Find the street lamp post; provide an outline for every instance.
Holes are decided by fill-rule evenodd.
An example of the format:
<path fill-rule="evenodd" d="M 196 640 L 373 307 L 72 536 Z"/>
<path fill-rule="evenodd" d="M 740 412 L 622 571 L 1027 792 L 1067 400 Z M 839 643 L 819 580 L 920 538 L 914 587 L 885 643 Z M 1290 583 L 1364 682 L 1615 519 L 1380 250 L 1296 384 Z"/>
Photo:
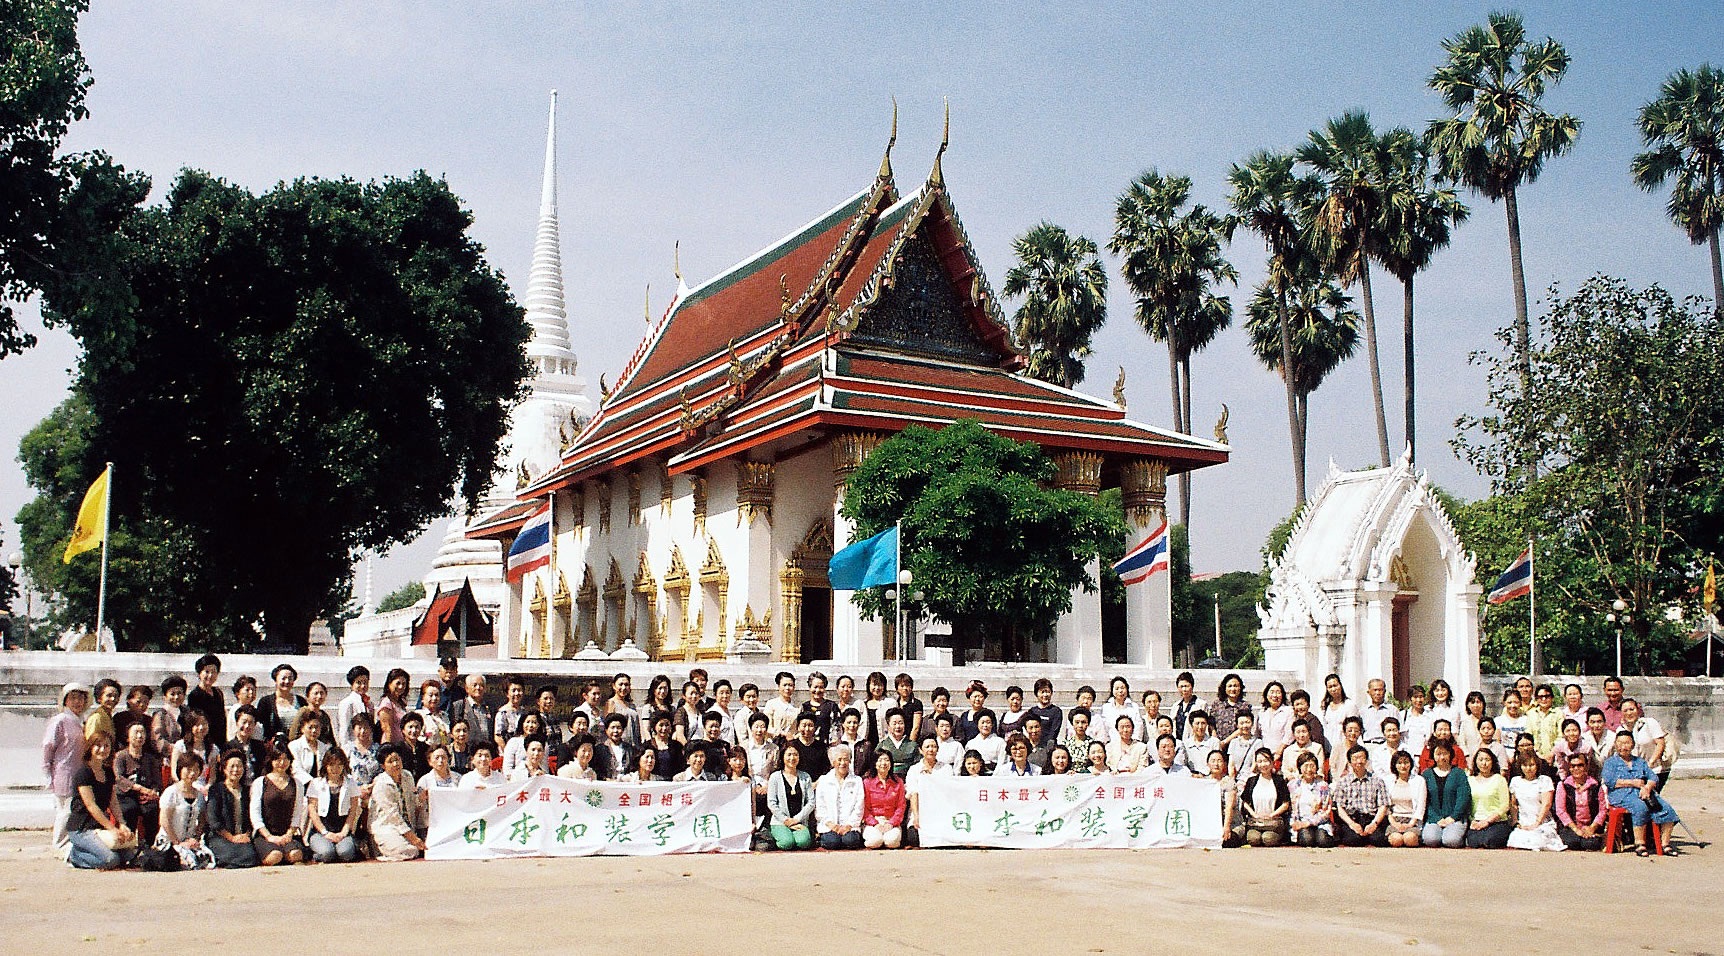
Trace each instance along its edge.
<path fill-rule="evenodd" d="M 913 579 L 912 572 L 908 569 L 901 569 L 898 574 L 897 579 L 898 586 L 895 590 L 897 617 L 897 656 L 899 660 L 907 659 L 909 644 L 904 631 L 905 621 L 903 607 L 903 599 L 906 591 L 912 583 Z"/>
<path fill-rule="evenodd" d="M 1631 619 L 1631 615 L 1627 613 L 1628 605 L 1623 599 L 1617 598 L 1612 605 L 1612 612 L 1606 615 L 1606 621 L 1615 627 L 1615 676 L 1621 677 L 1623 673 L 1622 644 L 1622 635 L 1623 629 Z"/>

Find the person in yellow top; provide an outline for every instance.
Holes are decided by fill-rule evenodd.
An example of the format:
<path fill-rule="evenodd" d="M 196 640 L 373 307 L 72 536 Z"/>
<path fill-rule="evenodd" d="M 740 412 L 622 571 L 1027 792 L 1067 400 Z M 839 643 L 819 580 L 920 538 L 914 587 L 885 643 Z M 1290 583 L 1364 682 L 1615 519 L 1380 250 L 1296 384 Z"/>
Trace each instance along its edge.
<path fill-rule="evenodd" d="M 1546 684 L 1536 687 L 1533 709 L 1525 714 L 1526 732 L 1533 736 L 1537 755 L 1548 762 L 1561 735 L 1562 712 L 1554 707 L 1555 691 L 1551 685 Z"/>
<path fill-rule="evenodd" d="M 116 681 L 109 678 L 99 681 L 95 686 L 95 697 L 98 706 L 92 708 L 84 722 L 84 736 L 86 740 L 92 739 L 98 734 L 105 734 L 111 738 L 115 735 L 113 716 L 122 696 L 122 686 Z"/>

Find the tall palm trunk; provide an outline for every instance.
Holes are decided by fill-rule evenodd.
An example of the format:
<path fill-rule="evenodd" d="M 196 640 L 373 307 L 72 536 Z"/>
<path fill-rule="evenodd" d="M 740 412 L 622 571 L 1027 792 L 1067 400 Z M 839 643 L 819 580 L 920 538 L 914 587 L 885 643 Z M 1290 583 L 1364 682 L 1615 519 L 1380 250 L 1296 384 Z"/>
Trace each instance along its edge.
<path fill-rule="evenodd" d="M 1301 392 L 1297 394 L 1296 426 L 1299 436 L 1299 444 L 1301 456 L 1305 453 L 1308 435 L 1308 392 Z"/>
<path fill-rule="evenodd" d="M 1714 228 L 1708 239 L 1714 290 L 1714 310 L 1724 310 L 1724 263 L 1721 263 L 1720 252 L 1720 232 L 1719 228 Z"/>
<path fill-rule="evenodd" d="M 1306 499 L 1306 464 L 1303 433 L 1298 397 L 1294 380 L 1290 323 L 1284 285 L 1277 279 L 1276 291 L 1281 357 L 1281 369 L 1285 387 L 1290 431 L 1290 446 L 1293 462 L 1296 508 L 1304 506 Z"/>
<path fill-rule="evenodd" d="M 1186 351 L 1180 361 L 1182 404 L 1182 414 L 1188 433 L 1195 427 L 1192 412 L 1191 389 L 1191 365 L 1190 352 Z M 1191 526 L 1191 472 L 1186 472 L 1181 475 L 1182 513 L 1188 532 Z"/>
<path fill-rule="evenodd" d="M 1167 333 L 1167 343 L 1170 373 L 1170 388 L 1172 401 L 1175 431 L 1184 434 L 1188 432 L 1182 412 L 1180 374 L 1176 336 L 1170 321 Z M 1189 474 L 1181 472 L 1179 476 L 1179 491 L 1181 506 L 1181 523 L 1186 523 L 1189 497 Z"/>
<path fill-rule="evenodd" d="M 1415 349 L 1414 326 L 1414 279 L 1410 273 L 1403 278 L 1403 358 L 1404 380 L 1404 416 L 1407 454 L 1410 460 L 1416 460 L 1415 425 Z"/>
<path fill-rule="evenodd" d="M 1511 264 L 1515 313 L 1515 358 L 1520 377 L 1523 400 L 1530 400 L 1532 386 L 1530 360 L 1530 330 L 1516 190 L 1511 186 L 1504 194 Z M 1530 434 L 1526 439 L 1527 459 L 1525 463 L 1529 480 L 1537 478 L 1537 459 L 1531 449 Z"/>
<path fill-rule="evenodd" d="M 1359 256 L 1359 274 L 1368 360 L 1377 434 L 1381 464 L 1386 467 L 1390 464 L 1390 457 L 1374 315 L 1373 298 L 1370 280 L 1370 261 L 1361 249 Z"/>

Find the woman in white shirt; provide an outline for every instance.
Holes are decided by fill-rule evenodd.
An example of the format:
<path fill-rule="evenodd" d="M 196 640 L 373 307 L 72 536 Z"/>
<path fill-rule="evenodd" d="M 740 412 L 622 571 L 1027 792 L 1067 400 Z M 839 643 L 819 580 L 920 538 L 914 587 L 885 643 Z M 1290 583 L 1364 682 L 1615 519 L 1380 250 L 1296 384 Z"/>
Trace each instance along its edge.
<path fill-rule="evenodd" d="M 505 779 L 510 783 L 520 782 L 548 772 L 548 766 L 546 762 L 546 746 L 543 738 L 534 738 L 528 741 L 524 749 L 525 757 L 523 762 L 505 774 Z M 516 741 L 510 740 L 511 745 Z M 518 740 L 527 738 L 514 738 Z"/>
<path fill-rule="evenodd" d="M 979 753 L 990 770 L 1006 759 L 1006 741 L 994 733 L 995 718 L 991 710 L 983 709 L 976 718 L 978 733 L 967 745 L 967 750 Z"/>
<path fill-rule="evenodd" d="M 447 744 L 433 746 L 429 751 L 427 759 L 431 769 L 417 780 L 417 784 L 428 811 L 428 792 L 433 789 L 459 789 L 461 782 L 461 777 L 451 771 L 451 757 Z"/>
<path fill-rule="evenodd" d="M 1446 680 L 1439 678 L 1432 681 L 1430 689 L 1430 704 L 1427 710 L 1433 724 L 1437 720 L 1448 720 L 1458 737 L 1461 725 L 1462 709 L 1453 698 L 1453 689 Z M 1483 703 L 1483 695 L 1479 693 L 1479 700 Z"/>
<path fill-rule="evenodd" d="M 1282 751 L 1291 740 L 1292 712 L 1286 701 L 1286 690 L 1279 680 L 1271 680 L 1262 691 L 1262 707 L 1257 726 L 1264 746 L 1278 759 Z M 1241 777 L 1252 771 L 1250 766 L 1240 768 Z"/>
<path fill-rule="evenodd" d="M 1390 805 L 1387 821 L 1387 839 L 1389 847 L 1419 847 L 1424 824 L 1427 796 L 1427 785 L 1424 777 L 1413 775 L 1414 763 L 1412 756 L 1404 751 L 1395 751 L 1390 761 L 1392 776 L 1386 782 Z"/>
<path fill-rule="evenodd" d="M 1024 777 L 1040 775 L 1043 769 L 1029 760 L 1030 747 L 1027 738 L 1021 734 L 1015 732 L 1006 742 L 1007 759 L 1000 761 L 992 774 L 998 777 Z"/>
<path fill-rule="evenodd" d="M 313 715 L 302 713 L 294 730 L 295 738 L 288 745 L 293 760 L 292 775 L 301 786 L 307 786 L 321 775 L 321 765 L 331 750 L 330 744 L 321 740 L 322 725 Z"/>
<path fill-rule="evenodd" d="M 1140 706 L 1130 698 L 1129 682 L 1122 676 L 1115 676 L 1110 683 L 1110 696 L 1100 707 L 1101 725 L 1095 729 L 1109 735 L 1114 733 L 1122 716 L 1130 716 L 1133 722 L 1133 738 L 1141 742 L 1146 732 L 1144 716 Z M 1103 737 L 1104 733 L 1098 732 L 1097 737 Z"/>
<path fill-rule="evenodd" d="M 1349 717 L 1359 716 L 1356 702 L 1348 698 L 1339 675 L 1331 673 L 1324 680 L 1325 691 L 1317 714 L 1323 726 L 1325 741 L 1339 741 L 1343 739 L 1345 720 Z"/>
<path fill-rule="evenodd" d="M 494 770 L 494 743 L 487 741 L 476 741 L 472 748 L 471 760 L 473 769 L 461 777 L 461 789 L 470 790 L 476 789 L 480 790 L 503 786 L 505 781 L 502 775 Z"/>
<path fill-rule="evenodd" d="M 322 775 L 311 781 L 306 790 L 309 830 L 307 844 L 314 860 L 321 863 L 353 862 L 360 857 L 355 835 L 361 810 L 359 787 L 349 775 L 349 763 L 344 752 L 333 748 L 321 764 Z"/>
<path fill-rule="evenodd" d="M 1625 698 L 1621 705 L 1623 717 L 1622 729 L 1629 730 L 1635 740 L 1635 752 L 1658 776 L 1658 789 L 1662 789 L 1668 779 L 1673 761 L 1665 731 L 1656 719 L 1644 715 L 1644 710 L 1634 698 Z"/>
<path fill-rule="evenodd" d="M 1509 782 L 1509 791 L 1514 810 L 1512 815 L 1516 825 L 1508 836 L 1507 847 L 1515 849 L 1561 851 L 1567 848 L 1560 838 L 1552 812 L 1554 785 L 1549 776 L 1540 772 L 1539 760 L 1534 753 L 1521 756 L 1515 766 L 1517 772 Z"/>
<path fill-rule="evenodd" d="M 1116 720 L 1114 741 L 1106 745 L 1107 762 L 1114 773 L 1128 774 L 1140 772 L 1148 762 L 1147 746 L 1142 742 L 1135 739 L 1135 722 L 1130 714 L 1121 714 Z"/>
<path fill-rule="evenodd" d="M 861 848 L 863 842 L 861 824 L 864 790 L 862 780 L 850 772 L 852 761 L 851 747 L 832 746 L 829 756 L 832 769 L 817 782 L 815 789 L 815 812 L 820 847 L 829 850 Z"/>
<path fill-rule="evenodd" d="M 597 780 L 596 772 L 591 766 L 595 750 L 595 741 L 590 735 L 582 734 L 574 739 L 571 745 L 571 759 L 569 763 L 558 770 L 557 777 L 567 779 L 592 782 Z"/>

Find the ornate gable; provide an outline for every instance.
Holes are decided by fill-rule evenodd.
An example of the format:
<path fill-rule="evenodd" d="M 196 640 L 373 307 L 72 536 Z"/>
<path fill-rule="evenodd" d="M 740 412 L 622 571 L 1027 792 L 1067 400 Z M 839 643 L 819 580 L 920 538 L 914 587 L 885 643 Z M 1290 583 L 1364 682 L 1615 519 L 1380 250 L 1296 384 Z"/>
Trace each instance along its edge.
<path fill-rule="evenodd" d="M 919 230 L 902 245 L 881 296 L 863 310 L 847 340 L 855 345 L 880 347 L 983 365 L 997 365 L 1002 356 L 980 336 L 964 310 L 966 304 L 935 254 L 932 241 Z"/>

